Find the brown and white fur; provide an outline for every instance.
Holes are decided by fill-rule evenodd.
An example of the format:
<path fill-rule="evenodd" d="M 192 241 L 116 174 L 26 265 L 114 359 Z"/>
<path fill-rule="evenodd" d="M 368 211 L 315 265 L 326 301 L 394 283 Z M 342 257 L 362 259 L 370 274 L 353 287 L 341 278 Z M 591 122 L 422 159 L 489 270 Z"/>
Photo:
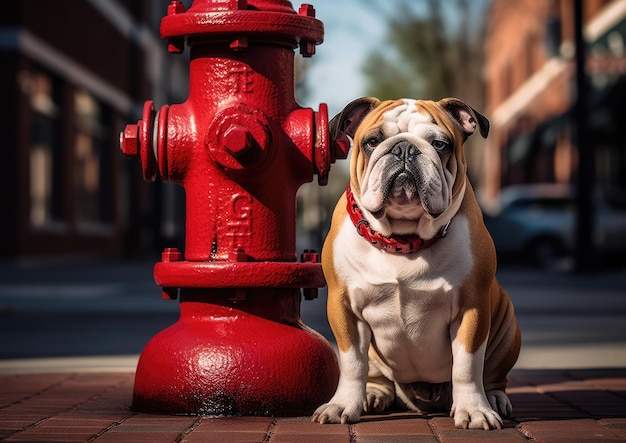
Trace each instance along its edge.
<path fill-rule="evenodd" d="M 467 176 L 463 142 L 477 130 L 486 138 L 489 124 L 486 118 L 458 99 L 448 98 L 437 102 L 406 99 L 382 102 L 372 98 L 362 98 L 351 103 L 331 121 L 331 131 L 336 138 L 350 136 L 353 140 L 350 169 L 350 185 L 356 201 L 370 227 L 383 235 L 417 235 L 425 240 L 441 236 L 432 246 L 407 254 L 396 254 L 374 247 L 359 234 L 347 214 L 345 193 L 335 208 L 329 233 L 323 247 L 322 262 L 328 286 L 328 318 L 338 345 L 341 373 L 334 397 L 315 411 L 312 420 L 322 423 L 354 423 L 365 412 L 380 412 L 395 406 L 422 412 L 448 410 L 459 428 L 501 428 L 503 416 L 511 414 L 511 404 L 505 392 L 508 373 L 517 359 L 521 338 L 510 299 L 495 278 L 496 264 L 495 250 Z"/>

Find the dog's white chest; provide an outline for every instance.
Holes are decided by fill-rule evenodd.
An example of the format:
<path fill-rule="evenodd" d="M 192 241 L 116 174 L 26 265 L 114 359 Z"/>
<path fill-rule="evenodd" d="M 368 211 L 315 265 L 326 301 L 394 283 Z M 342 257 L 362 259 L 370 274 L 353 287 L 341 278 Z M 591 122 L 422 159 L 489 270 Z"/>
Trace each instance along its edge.
<path fill-rule="evenodd" d="M 407 382 L 417 379 L 435 382 L 449 380 L 452 360 L 449 326 L 452 319 L 458 312 L 458 295 L 460 286 L 472 267 L 472 257 L 469 245 L 469 230 L 466 218 L 460 216 L 455 218 L 449 236 L 417 254 L 405 255 L 389 254 L 369 245 L 356 234 L 354 227 L 349 221 L 343 227 L 334 248 L 336 269 L 348 289 L 352 311 L 368 325 L 372 332 L 372 343 L 384 361 L 393 371 L 393 378 L 402 383 L 405 373 Z M 447 250 L 454 244 L 454 250 Z M 423 378 L 416 378 L 417 373 Z"/>

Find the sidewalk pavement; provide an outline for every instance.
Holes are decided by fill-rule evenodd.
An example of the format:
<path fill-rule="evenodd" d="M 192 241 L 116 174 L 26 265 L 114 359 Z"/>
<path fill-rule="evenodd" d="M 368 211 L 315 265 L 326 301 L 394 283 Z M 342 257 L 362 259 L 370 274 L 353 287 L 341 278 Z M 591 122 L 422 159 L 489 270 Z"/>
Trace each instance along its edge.
<path fill-rule="evenodd" d="M 296 443 L 346 442 L 473 442 L 495 441 L 500 442 L 559 442 L 626 441 L 626 369 L 592 370 L 516 370 L 511 373 L 509 393 L 514 407 L 513 417 L 505 421 L 504 429 L 488 431 L 455 429 L 452 419 L 443 415 L 420 416 L 414 413 L 396 412 L 384 415 L 364 416 L 359 423 L 351 425 L 322 425 L 310 422 L 309 417 L 230 417 L 218 418 L 187 416 L 163 416 L 134 412 L 129 409 L 132 393 L 133 373 L 91 373 L 17 374 L 0 376 L 0 440 L 11 442 L 50 442 L 54 441 L 99 442 L 235 442 Z"/>
<path fill-rule="evenodd" d="M 274 443 L 281 442 L 408 442 L 495 441 L 580 442 L 609 440 L 626 442 L 626 275 L 622 272 L 585 276 L 540 273 L 526 270 L 502 270 L 498 276 L 514 302 L 524 339 L 521 357 L 510 376 L 509 393 L 515 411 L 502 430 L 455 430 L 452 419 L 443 415 L 422 416 L 401 411 L 385 415 L 365 416 L 355 425 L 321 425 L 309 422 L 309 417 L 207 417 L 151 415 L 130 410 L 136 360 L 146 340 L 177 318 L 178 303 L 160 299 L 158 288 L 151 282 L 151 263 L 128 263 L 114 264 L 70 262 L 21 266 L 14 263 L 0 263 L 0 392 L 0 441 L 47 441 L 254 442 Z M 325 317 L 322 290 L 317 301 L 303 303 L 303 321 L 332 340 Z"/>

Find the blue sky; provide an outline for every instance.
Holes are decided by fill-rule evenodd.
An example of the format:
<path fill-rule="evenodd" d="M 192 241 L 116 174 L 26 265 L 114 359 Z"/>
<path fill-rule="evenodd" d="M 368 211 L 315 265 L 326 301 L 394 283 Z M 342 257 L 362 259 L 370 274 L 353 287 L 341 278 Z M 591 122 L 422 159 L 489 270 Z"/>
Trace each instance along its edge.
<path fill-rule="evenodd" d="M 383 43 L 386 32 L 386 21 L 378 16 L 379 8 L 384 8 L 389 6 L 378 6 L 379 1 L 347 0 L 311 0 L 316 10 L 316 17 L 324 23 L 325 29 L 324 43 L 317 47 L 317 51 L 310 61 L 311 65 L 307 75 L 307 80 L 310 93 L 306 100 L 302 100 L 301 105 L 318 109 L 319 103 L 323 102 L 328 104 L 331 117 L 342 109 L 345 104 L 358 97 L 364 95 L 364 79 L 361 72 L 361 68 L 370 49 Z"/>
<path fill-rule="evenodd" d="M 301 100 L 301 105 L 317 110 L 321 102 L 327 103 L 331 117 L 341 110 L 346 104 L 358 97 L 365 95 L 365 82 L 361 70 L 367 56 L 374 47 L 382 47 L 385 43 L 388 18 L 401 3 L 407 4 L 414 13 L 424 13 L 427 7 L 426 2 L 413 0 L 401 2 L 396 0 L 305 0 L 313 4 L 316 10 L 316 17 L 324 23 L 325 31 L 324 44 L 317 46 L 317 52 L 310 61 L 311 66 L 307 74 L 307 82 L 310 93 L 306 100 Z M 452 21 L 451 29 L 455 29 L 455 22 L 462 18 L 457 15 L 454 2 L 443 2 L 446 20 Z M 473 22 L 484 14 L 484 7 L 488 0 L 472 0 L 474 17 L 470 18 Z M 300 4 L 296 1 L 292 3 L 297 10 Z"/>

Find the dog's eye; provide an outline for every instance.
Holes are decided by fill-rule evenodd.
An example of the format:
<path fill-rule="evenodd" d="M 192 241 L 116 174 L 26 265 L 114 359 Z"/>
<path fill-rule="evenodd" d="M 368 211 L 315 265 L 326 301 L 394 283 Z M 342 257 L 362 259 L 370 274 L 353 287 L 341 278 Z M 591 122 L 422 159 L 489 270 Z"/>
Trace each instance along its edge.
<path fill-rule="evenodd" d="M 449 143 L 445 141 L 441 140 L 433 140 L 432 143 L 431 143 L 434 148 L 439 151 L 446 149 L 448 147 Z"/>
<path fill-rule="evenodd" d="M 379 145 L 380 144 L 380 140 L 378 138 L 374 137 L 370 137 L 365 140 L 365 145 L 372 149 Z"/>

